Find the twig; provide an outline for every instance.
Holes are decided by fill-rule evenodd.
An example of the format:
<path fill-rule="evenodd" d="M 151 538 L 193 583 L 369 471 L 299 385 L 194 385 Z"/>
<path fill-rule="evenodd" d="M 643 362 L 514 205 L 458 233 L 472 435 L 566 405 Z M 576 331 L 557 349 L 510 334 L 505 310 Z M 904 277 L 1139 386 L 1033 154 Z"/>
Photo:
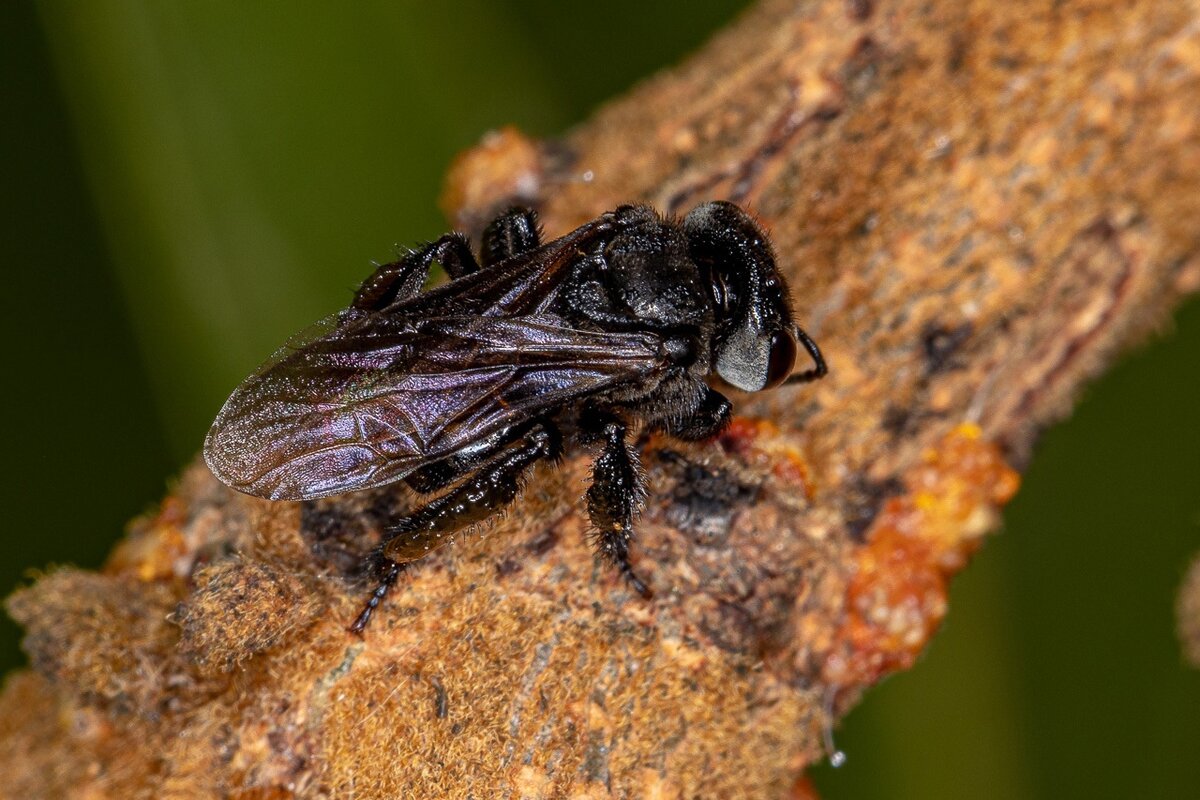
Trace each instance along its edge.
<path fill-rule="evenodd" d="M 395 592 L 361 644 L 344 633 L 362 589 L 329 577 L 347 574 L 386 516 L 409 501 L 399 489 L 302 507 L 233 496 L 195 466 L 156 516 L 137 525 L 100 575 L 60 570 L 10 600 L 10 612 L 26 626 L 34 671 L 13 676 L 0 700 L 0 758 L 10 790 L 23 797 L 58 796 L 87 787 L 98 793 L 251 797 L 780 797 L 802 766 L 824 757 L 825 699 L 839 715 L 878 677 L 912 663 L 945 613 L 945 582 L 996 524 L 1039 430 L 1065 413 L 1082 385 L 1200 284 L 1200 116 L 1200 10 L 1194 2 L 1019 4 L 824 0 L 764 3 L 691 60 L 606 108 L 560 143 L 534 143 L 512 131 L 499 133 L 455 165 L 444 200 L 459 227 L 474 231 L 494 208 L 515 201 L 536 203 L 552 236 L 619 204 L 644 199 L 674 214 L 715 196 L 749 205 L 769 227 L 803 322 L 825 348 L 833 373 L 818 385 L 735 399 L 741 418 L 719 442 L 660 457 L 663 441 L 646 443 L 652 500 L 639 525 L 638 569 L 653 580 L 657 599 L 642 602 L 591 559 L 580 509 L 583 462 L 537 473 L 519 507 L 487 537 L 440 551 Z"/>

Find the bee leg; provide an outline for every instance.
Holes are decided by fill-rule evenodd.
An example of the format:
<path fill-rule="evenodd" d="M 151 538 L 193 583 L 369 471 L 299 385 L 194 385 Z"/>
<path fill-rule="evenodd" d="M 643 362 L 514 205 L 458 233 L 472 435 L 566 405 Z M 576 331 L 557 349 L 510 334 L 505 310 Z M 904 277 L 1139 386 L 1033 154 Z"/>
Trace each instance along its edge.
<path fill-rule="evenodd" d="M 632 538 L 632 524 L 634 515 L 639 511 L 646 494 L 644 483 L 637 457 L 626 441 L 626 426 L 612 414 L 592 411 L 581 422 L 588 431 L 587 436 L 603 442 L 602 451 L 594 462 L 592 483 L 587 493 L 587 506 L 590 519 L 596 530 L 595 543 L 601 556 L 611 562 L 639 595 L 648 600 L 652 595 L 650 589 L 635 573 L 629 561 L 629 545 Z"/>
<path fill-rule="evenodd" d="M 708 388 L 698 407 L 690 414 L 682 418 L 669 420 L 663 427 L 667 433 L 676 438 L 687 441 L 698 441 L 712 438 L 721 432 L 728 424 L 731 418 L 732 406 L 729 400 L 723 395 L 715 390 Z"/>
<path fill-rule="evenodd" d="M 498 508 L 511 502 L 519 491 L 523 474 L 537 459 L 557 457 L 561 451 L 561 440 L 557 431 L 546 422 L 536 427 L 516 446 L 503 451 L 484 465 L 464 483 L 390 526 L 385 532 L 385 540 L 370 557 L 380 581 L 349 631 L 361 635 L 375 610 L 382 602 L 390 589 L 409 564 L 450 541 L 448 534 L 491 516 Z"/>
<path fill-rule="evenodd" d="M 473 471 L 498 452 L 526 434 L 532 426 L 524 425 L 507 428 L 490 437 L 475 449 L 465 454 L 460 452 L 419 468 L 405 477 L 404 482 L 414 491 L 421 494 L 428 494 L 440 491 L 465 475 Z"/>
<path fill-rule="evenodd" d="M 462 476 L 469 467 L 464 469 L 458 460 L 453 458 L 447 458 L 422 467 L 407 475 L 403 480 L 408 487 L 419 494 L 431 494 L 443 489 Z"/>
<path fill-rule="evenodd" d="M 518 443 L 501 451 L 483 465 L 461 484 L 396 522 L 387 529 L 381 551 L 385 558 L 401 563 L 413 561 L 449 542 L 449 534 L 490 517 L 499 508 L 511 502 L 520 491 L 522 478 L 530 466 L 540 459 L 557 457 L 561 451 L 560 437 L 556 429 L 544 423 L 534 428 Z"/>
<path fill-rule="evenodd" d="M 534 250 L 539 246 L 541 237 L 536 215 L 533 210 L 521 207 L 512 207 L 496 218 L 488 225 L 483 234 L 481 250 L 481 260 L 485 268 L 511 257 Z"/>
<path fill-rule="evenodd" d="M 407 565 L 396 562 L 379 555 L 377 561 L 375 573 L 380 576 L 380 581 L 362 610 L 348 630 L 352 633 L 361 636 L 376 608 L 380 605 Z"/>
<path fill-rule="evenodd" d="M 427 280 L 433 263 L 440 263 L 452 279 L 473 272 L 479 268 L 465 236 L 453 232 L 408 254 L 397 261 L 379 266 L 372 275 L 365 280 L 357 292 L 351 306 L 362 311 L 381 311 L 395 302 L 408 299 L 419 293 Z"/>

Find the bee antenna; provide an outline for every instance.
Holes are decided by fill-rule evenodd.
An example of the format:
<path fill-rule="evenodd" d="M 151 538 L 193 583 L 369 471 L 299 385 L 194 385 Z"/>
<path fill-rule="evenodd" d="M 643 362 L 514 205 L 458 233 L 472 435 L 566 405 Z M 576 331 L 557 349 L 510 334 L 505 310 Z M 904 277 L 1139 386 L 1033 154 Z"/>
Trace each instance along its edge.
<path fill-rule="evenodd" d="M 788 384 L 804 383 L 823 378 L 828 372 L 827 364 L 817 344 L 799 325 L 793 323 L 793 333 L 798 341 L 808 353 L 814 363 L 814 367 L 791 377 L 785 382 Z"/>

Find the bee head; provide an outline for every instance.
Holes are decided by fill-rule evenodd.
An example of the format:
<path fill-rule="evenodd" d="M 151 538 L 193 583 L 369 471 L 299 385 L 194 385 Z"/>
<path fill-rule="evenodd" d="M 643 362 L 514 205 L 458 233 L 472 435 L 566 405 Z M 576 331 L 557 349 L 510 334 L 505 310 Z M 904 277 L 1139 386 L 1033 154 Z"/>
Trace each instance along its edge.
<path fill-rule="evenodd" d="M 795 365 L 797 344 L 786 284 L 777 271 L 770 244 L 765 234 L 747 213 L 732 203 L 717 201 L 699 205 L 688 214 L 682 226 L 689 243 L 689 254 L 706 276 L 714 309 L 716 325 L 713 356 L 714 370 L 723 381 L 743 391 L 756 391 L 777 386 L 787 379 Z"/>

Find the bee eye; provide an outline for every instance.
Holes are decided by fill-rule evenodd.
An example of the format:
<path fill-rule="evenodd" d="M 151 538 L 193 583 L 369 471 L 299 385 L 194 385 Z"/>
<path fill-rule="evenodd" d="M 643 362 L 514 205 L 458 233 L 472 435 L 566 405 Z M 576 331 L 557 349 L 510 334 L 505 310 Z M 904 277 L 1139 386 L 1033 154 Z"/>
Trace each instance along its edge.
<path fill-rule="evenodd" d="M 763 388 L 771 388 L 779 385 L 790 376 L 794 366 L 797 353 L 796 344 L 791 335 L 782 331 L 777 331 L 772 334 L 771 340 L 766 382 Z"/>

